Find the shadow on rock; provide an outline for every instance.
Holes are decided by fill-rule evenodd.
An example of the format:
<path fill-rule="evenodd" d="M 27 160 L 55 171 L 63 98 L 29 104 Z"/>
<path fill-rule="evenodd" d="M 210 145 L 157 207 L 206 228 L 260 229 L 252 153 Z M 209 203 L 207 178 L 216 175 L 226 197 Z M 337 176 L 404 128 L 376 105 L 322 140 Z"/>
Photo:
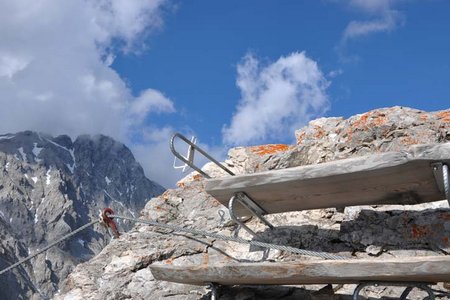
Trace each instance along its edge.
<path fill-rule="evenodd" d="M 449 238 L 450 234 L 450 209 L 427 209 L 419 211 L 393 210 L 389 211 L 361 210 L 355 219 L 344 221 L 340 224 L 340 230 L 324 229 L 316 225 L 284 226 L 278 226 L 273 229 L 267 229 L 263 232 L 259 232 L 258 240 L 270 243 L 295 247 L 309 250 L 335 253 L 342 252 L 366 251 L 367 247 L 376 247 L 383 250 L 429 250 L 447 254 L 450 250 Z M 252 246 L 249 251 L 261 251 L 260 247 Z"/>

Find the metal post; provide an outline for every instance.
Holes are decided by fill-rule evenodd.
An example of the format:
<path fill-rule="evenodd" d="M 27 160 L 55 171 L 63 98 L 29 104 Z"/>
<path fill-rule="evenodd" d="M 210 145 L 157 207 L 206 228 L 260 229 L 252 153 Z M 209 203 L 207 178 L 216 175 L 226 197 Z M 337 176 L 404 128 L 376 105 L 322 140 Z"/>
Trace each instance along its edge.
<path fill-rule="evenodd" d="M 450 206 L 450 199 L 449 184 L 450 186 L 449 177 L 449 173 L 448 166 L 445 164 L 443 164 L 442 167 L 442 173 L 444 186 L 444 190 L 446 198 Z"/>
<path fill-rule="evenodd" d="M 445 196 L 450 206 L 450 191 L 449 184 L 450 186 L 449 177 L 449 170 L 448 165 L 445 164 L 441 162 L 436 162 L 438 163 L 432 163 L 431 165 L 433 169 L 433 173 L 438 187 L 440 192 L 442 192 Z"/>
<path fill-rule="evenodd" d="M 355 289 L 353 295 L 353 300 L 359 300 L 359 294 L 364 287 L 371 286 L 405 286 L 406 288 L 402 294 L 399 299 L 401 300 L 405 300 L 414 287 L 422 290 L 428 293 L 428 300 L 435 300 L 435 296 L 433 291 L 428 285 L 431 283 L 415 282 L 395 282 L 373 281 L 368 281 L 366 282 L 361 282 Z"/>
<path fill-rule="evenodd" d="M 210 283 L 209 286 L 211 289 L 211 300 L 217 300 L 219 299 L 218 286 L 214 283 Z"/>

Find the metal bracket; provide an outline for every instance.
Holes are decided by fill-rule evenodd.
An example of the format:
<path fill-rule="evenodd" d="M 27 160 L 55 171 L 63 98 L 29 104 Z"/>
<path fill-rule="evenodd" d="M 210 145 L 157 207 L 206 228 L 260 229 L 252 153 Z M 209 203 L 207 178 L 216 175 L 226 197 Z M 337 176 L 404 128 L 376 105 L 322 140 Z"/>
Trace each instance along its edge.
<path fill-rule="evenodd" d="M 194 163 L 194 148 L 190 145 L 188 146 L 187 155 L 183 157 L 186 159 L 192 164 Z M 182 173 L 183 173 L 188 169 L 188 165 L 189 164 L 185 163 L 182 165 L 177 166 L 176 164 L 177 160 L 177 157 L 174 157 L 173 168 L 176 169 L 182 169 Z M 196 138 L 197 137 L 193 136 L 190 141 L 191 143 L 195 144 L 196 142 Z"/>
<path fill-rule="evenodd" d="M 447 165 L 441 162 L 436 162 L 438 163 L 432 163 L 431 166 L 433 169 L 433 173 L 440 192 L 444 194 L 450 206 L 450 202 L 449 185 L 450 185 L 449 178 L 449 169 Z"/>
<path fill-rule="evenodd" d="M 262 222 L 271 229 L 273 229 L 273 226 L 263 215 L 267 213 L 265 210 L 254 201 L 246 194 L 243 192 L 236 192 L 231 198 L 229 202 L 229 211 L 231 219 L 234 221 L 248 232 L 255 237 L 257 237 L 257 234 L 241 221 L 235 212 L 235 201 L 237 201 L 248 210 Z"/>
<path fill-rule="evenodd" d="M 196 145 L 194 140 L 191 141 L 179 133 L 175 133 L 172 137 L 170 143 L 170 148 L 174 156 L 199 173 L 206 178 L 211 178 L 211 176 L 203 171 L 193 163 L 194 151 L 196 150 L 205 157 L 229 174 L 233 176 L 236 175 L 226 167 L 212 157 L 197 145 Z M 235 200 L 237 201 L 247 209 L 267 226 L 272 229 L 275 228 L 262 216 L 268 213 L 254 201 L 249 196 L 242 192 L 238 192 L 229 200 L 229 210 L 231 219 L 251 234 L 256 237 L 256 233 L 246 226 L 240 218 L 235 214 L 234 210 Z M 189 145 L 187 158 L 179 153 L 179 152 L 175 150 L 175 141 L 177 137 Z"/>
<path fill-rule="evenodd" d="M 435 295 L 433 291 L 429 286 L 430 283 L 418 282 L 393 282 L 373 281 L 366 281 L 368 282 L 363 282 L 358 285 L 354 291 L 353 296 L 353 300 L 359 300 L 359 294 L 364 287 L 371 286 L 402 286 L 406 287 L 406 288 L 401 295 L 399 299 L 401 300 L 405 300 L 414 287 L 422 290 L 428 293 L 428 297 L 427 300 L 435 300 Z"/>

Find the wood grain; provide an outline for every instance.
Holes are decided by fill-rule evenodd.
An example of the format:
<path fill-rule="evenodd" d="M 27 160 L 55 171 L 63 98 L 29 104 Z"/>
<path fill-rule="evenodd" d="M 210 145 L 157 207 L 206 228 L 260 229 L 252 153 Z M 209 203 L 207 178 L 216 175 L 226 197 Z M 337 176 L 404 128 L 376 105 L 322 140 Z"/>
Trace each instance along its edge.
<path fill-rule="evenodd" d="M 273 263 L 246 263 L 234 264 L 177 266 L 161 263 L 149 266 L 155 279 L 186 284 L 202 285 L 213 282 L 225 285 L 240 285 L 244 284 L 273 285 L 317 284 L 340 283 L 347 284 L 370 280 L 403 282 L 408 281 L 433 282 L 450 282 L 450 256 L 433 256 L 429 257 L 415 257 L 371 260 L 361 259 L 332 261 L 328 260 L 297 262 Z"/>
<path fill-rule="evenodd" d="M 359 205 L 388 204 L 413 204 L 443 200 L 445 196 L 439 189 L 434 177 L 431 164 L 435 162 L 443 162 L 450 165 L 450 143 L 443 144 L 415 146 L 404 152 L 389 152 L 341 160 L 315 165 L 311 165 L 207 180 L 205 190 L 225 206 L 235 192 L 245 192 L 263 208 L 269 213 L 274 213 L 332 207 L 341 207 Z M 240 214 L 248 214 L 243 208 L 238 206 L 236 210 Z"/>

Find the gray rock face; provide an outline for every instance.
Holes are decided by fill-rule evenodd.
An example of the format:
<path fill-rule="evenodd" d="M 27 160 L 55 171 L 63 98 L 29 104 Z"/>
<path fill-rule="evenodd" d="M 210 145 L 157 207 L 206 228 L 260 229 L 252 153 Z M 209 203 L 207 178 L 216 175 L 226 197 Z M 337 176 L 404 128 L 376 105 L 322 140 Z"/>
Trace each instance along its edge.
<path fill-rule="evenodd" d="M 206 238 L 183 235 L 137 223 L 133 229 L 108 245 L 101 253 L 88 262 L 78 265 L 63 284 L 62 290 L 54 299 L 209 299 L 210 293 L 207 287 L 183 285 L 158 281 L 153 278 L 148 266 L 154 263 L 173 264 L 179 266 L 187 264 L 209 264 L 247 261 L 292 261 L 317 259 L 274 250 L 267 252 L 254 247 Z M 342 212 L 334 208 L 275 214 L 266 217 L 276 228 L 271 230 L 252 218 L 246 223 L 267 241 L 317 251 L 324 251 L 349 257 L 380 259 L 384 257 L 409 256 L 445 255 L 449 254 L 450 215 L 447 201 L 415 205 L 404 205 L 347 207 Z M 339 118 L 329 118 L 312 121 L 308 126 L 296 132 L 297 145 L 267 145 L 232 149 L 225 164 L 237 174 L 257 172 L 265 170 L 311 164 L 379 152 L 404 149 L 414 144 L 443 143 L 450 142 L 450 110 L 432 113 L 407 108 L 396 107 L 374 111 L 347 119 Z M 204 180 L 194 172 L 179 182 L 179 188 L 170 190 L 148 202 L 141 213 L 141 218 L 181 226 L 205 230 L 231 236 L 237 234 L 248 239 L 253 238 L 231 223 L 226 208 L 204 192 Z M 302 285 L 285 287 L 223 287 L 219 299 L 350 299 L 355 285 Z M 373 287 L 365 290 L 362 295 L 376 299 L 387 297 L 399 297 L 402 291 L 398 288 Z M 227 176 L 219 169 L 208 163 L 203 169 L 215 177 Z M 425 296 L 416 291 L 410 294 L 415 300 Z M 444 289 L 442 283 L 434 288 Z"/>
<path fill-rule="evenodd" d="M 67 136 L 52 137 L 48 135 L 28 131 L 15 134 L 0 135 L 0 270 L 36 251 L 64 235 L 98 217 L 99 212 L 105 207 L 111 207 L 117 213 L 133 216 L 142 209 L 148 200 L 164 191 L 161 186 L 147 179 L 129 149 L 122 144 L 106 136 L 80 136 L 74 142 Z M 58 290 L 58 286 L 78 263 L 88 260 L 100 251 L 110 240 L 110 236 L 104 228 L 96 225 L 63 242 L 29 262 L 1 276 L 0 285 L 0 299 L 48 299 Z M 121 224 L 123 229 L 129 228 L 130 224 Z"/>

